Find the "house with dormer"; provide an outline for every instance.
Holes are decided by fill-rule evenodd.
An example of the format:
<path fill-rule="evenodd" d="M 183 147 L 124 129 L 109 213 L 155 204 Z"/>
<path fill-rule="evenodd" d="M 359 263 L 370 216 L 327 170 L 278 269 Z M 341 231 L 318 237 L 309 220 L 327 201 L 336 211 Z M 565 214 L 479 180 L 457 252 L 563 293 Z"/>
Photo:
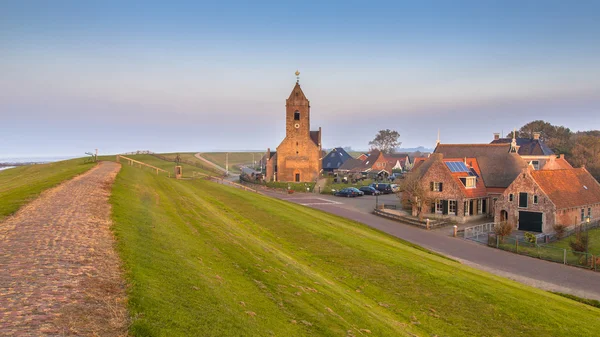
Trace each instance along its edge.
<path fill-rule="evenodd" d="M 461 223 L 485 217 L 491 213 L 490 201 L 482 174 L 477 159 L 472 157 L 462 158 L 446 158 L 441 154 L 433 154 L 428 158 L 423 158 L 416 162 L 410 173 L 415 175 L 420 185 L 421 196 L 414 196 L 408 191 L 403 192 L 403 198 L 405 205 L 409 200 L 413 207 L 412 212 L 415 217 L 418 212 L 418 205 L 427 204 L 422 207 L 426 216 L 434 218 L 448 218 Z"/>

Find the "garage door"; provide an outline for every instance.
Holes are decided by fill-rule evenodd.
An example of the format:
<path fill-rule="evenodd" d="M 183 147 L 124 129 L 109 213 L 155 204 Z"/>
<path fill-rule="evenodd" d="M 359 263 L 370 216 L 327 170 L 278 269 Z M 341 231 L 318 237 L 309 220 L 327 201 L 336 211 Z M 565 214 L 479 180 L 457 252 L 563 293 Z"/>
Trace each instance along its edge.
<path fill-rule="evenodd" d="M 519 213 L 519 230 L 537 232 L 542 232 L 542 213 L 521 211 Z"/>

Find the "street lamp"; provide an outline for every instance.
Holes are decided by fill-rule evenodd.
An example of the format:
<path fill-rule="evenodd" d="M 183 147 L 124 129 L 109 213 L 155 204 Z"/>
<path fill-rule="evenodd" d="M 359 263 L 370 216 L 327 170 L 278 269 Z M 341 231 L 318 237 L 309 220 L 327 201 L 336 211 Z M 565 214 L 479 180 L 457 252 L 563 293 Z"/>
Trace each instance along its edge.
<path fill-rule="evenodd" d="M 375 209 L 378 209 L 378 199 L 379 193 L 375 192 L 376 201 L 376 205 Z"/>

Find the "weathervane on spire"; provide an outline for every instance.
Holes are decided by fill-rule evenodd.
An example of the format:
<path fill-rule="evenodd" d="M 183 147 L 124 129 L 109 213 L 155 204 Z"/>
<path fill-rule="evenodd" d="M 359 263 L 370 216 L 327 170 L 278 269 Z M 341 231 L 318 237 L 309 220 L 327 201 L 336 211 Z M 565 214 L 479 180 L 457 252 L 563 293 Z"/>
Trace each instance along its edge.
<path fill-rule="evenodd" d="M 299 78 L 300 72 L 297 70 L 295 73 L 295 74 L 297 78 L 297 83 L 299 83 Z"/>

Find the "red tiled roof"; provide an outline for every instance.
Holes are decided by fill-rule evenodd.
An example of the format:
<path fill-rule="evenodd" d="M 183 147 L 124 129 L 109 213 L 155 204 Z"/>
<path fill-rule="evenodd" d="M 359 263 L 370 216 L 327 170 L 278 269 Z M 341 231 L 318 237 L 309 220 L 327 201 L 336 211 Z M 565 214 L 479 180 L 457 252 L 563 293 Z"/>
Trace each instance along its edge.
<path fill-rule="evenodd" d="M 546 162 L 544 166 L 543 165 L 542 170 L 548 170 L 567 169 L 571 169 L 573 168 L 565 159 L 561 157 L 562 158 L 555 158 L 557 159 L 552 158 Z"/>
<path fill-rule="evenodd" d="M 467 188 L 460 179 L 466 177 L 470 176 L 468 172 L 450 172 L 453 177 L 458 185 L 462 189 L 463 193 L 466 198 L 479 198 L 487 196 L 487 192 L 484 181 L 482 177 L 480 169 L 478 164 L 476 158 L 444 158 L 443 161 L 446 162 L 466 162 L 468 167 L 473 169 L 478 176 L 476 180 L 476 186 L 473 188 Z"/>
<path fill-rule="evenodd" d="M 588 205 L 600 203 L 600 185 L 588 171 L 584 168 L 578 168 L 574 169 L 550 170 L 542 170 L 530 171 L 531 175 L 538 185 L 546 194 L 558 209 L 573 208 Z"/>

